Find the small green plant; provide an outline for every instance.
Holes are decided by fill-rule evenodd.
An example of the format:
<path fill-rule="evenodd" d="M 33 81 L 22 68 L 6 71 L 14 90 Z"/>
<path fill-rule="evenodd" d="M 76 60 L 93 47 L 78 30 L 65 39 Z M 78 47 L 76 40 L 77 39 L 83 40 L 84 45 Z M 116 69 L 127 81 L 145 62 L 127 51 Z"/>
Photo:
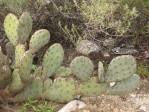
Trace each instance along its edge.
<path fill-rule="evenodd" d="M 67 28 L 69 27 L 66 25 L 63 27 L 60 21 L 58 23 L 59 28 L 63 31 L 66 36 L 65 37 L 66 40 L 70 40 L 74 45 L 78 42 L 84 39 L 88 39 L 87 38 L 85 35 L 83 36 L 80 35 L 78 31 L 77 26 L 76 27 L 73 23 L 71 26 L 71 28 Z"/>
<path fill-rule="evenodd" d="M 22 108 L 17 111 L 18 112 L 56 112 L 55 107 L 53 105 L 49 105 L 47 101 L 43 102 L 45 103 L 41 103 L 37 100 L 29 99 L 23 104 Z"/>
<path fill-rule="evenodd" d="M 148 66 L 146 66 L 142 64 L 140 64 L 137 69 L 137 73 L 141 75 L 147 75 L 145 76 L 149 75 L 149 70 Z"/>

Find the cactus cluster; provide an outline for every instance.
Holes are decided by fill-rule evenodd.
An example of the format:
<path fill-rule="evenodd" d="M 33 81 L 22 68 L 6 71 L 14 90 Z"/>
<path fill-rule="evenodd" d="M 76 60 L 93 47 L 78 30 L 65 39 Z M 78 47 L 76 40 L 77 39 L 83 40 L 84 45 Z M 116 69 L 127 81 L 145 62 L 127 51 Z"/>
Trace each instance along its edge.
<path fill-rule="evenodd" d="M 102 61 L 98 63 L 98 74 L 93 76 L 94 66 L 93 62 L 87 57 L 83 56 L 79 56 L 72 60 L 69 67 L 61 66 L 63 62 L 64 54 L 64 50 L 62 46 L 57 43 L 50 46 L 44 55 L 43 60 L 41 65 L 36 66 L 34 70 L 32 69 L 33 63 L 34 54 L 41 48 L 47 44 L 50 39 L 50 34 L 47 29 L 42 29 L 37 31 L 33 34 L 29 40 L 30 33 L 32 28 L 32 20 L 29 13 L 25 12 L 18 20 L 14 14 L 8 14 L 5 19 L 4 23 L 4 27 L 6 34 L 10 41 L 6 46 L 7 56 L 4 55 L 0 48 L 0 91 L 2 90 L 0 96 L 7 101 L 14 102 L 21 102 L 29 98 L 36 99 L 40 99 L 40 98 L 54 101 L 59 102 L 67 102 L 73 99 L 78 95 L 87 96 L 97 96 L 101 94 L 121 94 L 130 92 L 134 90 L 139 83 L 140 79 L 138 75 L 136 75 L 136 63 L 135 58 L 129 55 L 119 56 L 113 59 L 109 65 L 107 72 L 105 72 Z M 14 61 L 10 64 L 8 58 Z M 10 55 L 9 52 L 12 54 L 14 55 Z M 26 44 L 29 43 L 29 45 Z"/>

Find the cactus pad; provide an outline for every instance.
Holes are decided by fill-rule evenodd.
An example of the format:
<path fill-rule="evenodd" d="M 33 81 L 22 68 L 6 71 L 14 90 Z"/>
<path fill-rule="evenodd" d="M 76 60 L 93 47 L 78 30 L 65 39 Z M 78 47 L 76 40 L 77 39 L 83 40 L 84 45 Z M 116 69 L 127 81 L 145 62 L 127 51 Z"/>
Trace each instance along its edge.
<path fill-rule="evenodd" d="M 50 77 L 52 76 L 54 72 L 57 72 L 55 71 L 59 68 L 63 61 L 64 55 L 64 51 L 61 45 L 56 43 L 57 44 L 52 45 L 46 52 L 44 56 L 42 65 L 43 69 L 43 73 L 42 71 L 43 77 L 48 78 L 46 77 Z"/>
<path fill-rule="evenodd" d="M 25 43 L 27 40 L 32 29 L 32 23 L 33 25 L 32 20 L 32 19 L 29 13 L 27 12 L 26 12 L 22 14 L 19 20 L 19 30 L 18 28 L 19 42 L 21 43 Z"/>
<path fill-rule="evenodd" d="M 78 92 L 80 95 L 87 96 L 97 96 L 101 94 L 105 93 L 105 92 L 107 88 L 108 87 L 106 83 L 102 83 L 98 84 L 97 82 L 97 78 L 95 77 L 93 77 L 87 81 L 82 83 L 82 84 L 79 85 Z"/>
<path fill-rule="evenodd" d="M 18 28 L 19 22 L 16 16 L 10 13 L 10 14 L 7 15 L 4 21 L 4 26 L 5 32 L 11 43 L 15 46 L 18 44 L 19 37 L 18 34 Z"/>
<path fill-rule="evenodd" d="M 132 75 L 136 73 L 136 62 L 133 56 L 129 55 L 122 55 L 124 56 L 119 56 L 115 58 L 111 61 L 106 74 L 105 77 L 105 81 L 107 82 L 111 82 L 120 81 L 127 78 Z"/>
<path fill-rule="evenodd" d="M 23 89 L 24 85 L 19 75 L 19 70 L 17 69 L 16 68 L 13 72 L 12 77 L 12 81 L 9 87 L 9 90 L 11 94 L 15 94 L 19 92 Z"/>
<path fill-rule="evenodd" d="M 56 75 L 62 77 L 68 76 L 72 73 L 70 68 L 66 67 L 62 67 L 64 66 L 60 67 L 56 72 Z"/>
<path fill-rule="evenodd" d="M 37 77 L 41 77 L 42 71 L 42 66 L 40 66 L 36 68 L 33 74 L 33 75 Z"/>
<path fill-rule="evenodd" d="M 16 67 L 21 66 L 19 64 L 20 60 L 25 52 L 25 46 L 22 44 L 18 44 L 15 48 L 15 65 Z"/>
<path fill-rule="evenodd" d="M 91 76 L 94 69 L 94 66 L 92 62 L 89 58 L 82 56 L 78 56 L 80 57 L 75 57 L 77 58 L 73 59 L 70 65 L 70 67 L 72 71 L 73 74 L 78 78 L 84 81 L 87 81 L 90 77 Z"/>
<path fill-rule="evenodd" d="M 42 88 L 43 84 L 41 79 L 39 78 L 35 78 L 31 84 L 26 87 L 23 91 L 16 95 L 14 97 L 12 101 L 15 102 L 19 102 L 26 101 L 28 99 L 37 99 L 41 98 L 42 92 Z"/>
<path fill-rule="evenodd" d="M 75 81 L 72 79 L 67 79 L 69 80 L 65 79 L 55 79 L 53 83 L 50 87 L 50 88 L 46 90 L 43 94 L 43 95 L 45 99 L 59 102 L 63 102 L 61 103 L 71 101 L 74 97 L 75 85 Z"/>
<path fill-rule="evenodd" d="M 20 76 L 23 82 L 27 82 L 31 80 L 31 76 L 30 73 L 31 75 L 32 65 L 33 57 L 30 51 L 26 51 L 21 58 L 21 59 L 19 63 L 20 66 L 18 66 Z"/>
<path fill-rule="evenodd" d="M 45 91 L 49 91 L 48 90 L 51 86 L 53 82 L 51 82 L 53 81 L 49 78 L 45 80 L 43 86 L 43 94 Z"/>
<path fill-rule="evenodd" d="M 6 49 L 7 57 L 10 58 L 14 63 L 15 53 L 15 49 L 12 43 L 10 42 L 8 42 L 5 47 Z"/>
<path fill-rule="evenodd" d="M 133 75 L 126 79 L 116 83 L 113 87 L 109 87 L 109 90 L 108 88 L 106 93 L 109 94 L 123 94 L 131 92 L 138 86 L 140 82 L 140 78 L 139 75 L 133 74 L 135 75 Z"/>
<path fill-rule="evenodd" d="M 98 64 L 98 77 L 100 82 L 104 82 L 104 67 L 102 62 L 100 61 Z"/>
<path fill-rule="evenodd" d="M 47 44 L 50 38 L 50 34 L 48 30 L 44 29 L 43 29 L 36 31 L 32 36 L 29 44 L 29 48 L 32 52 L 33 53 L 37 52 L 38 50 Z"/>
<path fill-rule="evenodd" d="M 0 67 L 0 89 L 3 89 L 10 83 L 11 79 L 11 72 L 10 68 L 6 65 L 4 65 Z"/>

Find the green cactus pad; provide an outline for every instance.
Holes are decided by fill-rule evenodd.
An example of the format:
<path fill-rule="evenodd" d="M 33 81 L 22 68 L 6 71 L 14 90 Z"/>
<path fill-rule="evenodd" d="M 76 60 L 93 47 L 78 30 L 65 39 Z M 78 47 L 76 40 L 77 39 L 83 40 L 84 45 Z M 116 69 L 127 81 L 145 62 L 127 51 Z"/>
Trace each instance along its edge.
<path fill-rule="evenodd" d="M 62 67 L 64 66 L 60 67 L 56 72 L 56 75 L 62 77 L 70 76 L 72 73 L 70 68 L 66 67 Z"/>
<path fill-rule="evenodd" d="M 94 66 L 92 62 L 89 58 L 82 56 L 78 56 L 80 57 L 75 57 L 77 58 L 73 59 L 70 65 L 70 69 L 71 68 L 73 74 L 78 78 L 84 81 L 87 81 L 90 77 L 92 74 L 94 70 Z"/>
<path fill-rule="evenodd" d="M 43 93 L 47 91 L 48 91 L 52 84 L 53 83 L 51 79 L 49 78 L 45 80 L 43 86 Z"/>
<path fill-rule="evenodd" d="M 11 94 L 15 94 L 19 92 L 23 89 L 24 85 L 21 79 L 19 74 L 19 70 L 18 69 L 14 69 L 12 76 L 12 80 L 10 86 L 9 85 L 9 90 Z"/>
<path fill-rule="evenodd" d="M 10 83 L 11 79 L 11 72 L 10 68 L 6 65 L 4 65 L 0 67 L 0 89 L 3 89 Z"/>
<path fill-rule="evenodd" d="M 112 95 L 118 94 L 116 95 L 120 94 L 124 94 L 134 91 L 132 90 L 136 90 L 134 89 L 139 85 L 140 81 L 140 79 L 139 75 L 133 74 L 135 75 L 133 75 L 126 79 L 116 83 L 113 87 L 110 87 L 108 88 L 106 93 L 109 94 L 114 94 Z"/>
<path fill-rule="evenodd" d="M 43 96 L 45 99 L 54 101 L 63 103 L 66 102 L 71 101 L 74 97 L 75 85 L 75 81 L 72 79 L 67 79 L 69 80 L 65 79 L 56 79 L 50 87 L 50 88 L 46 90 L 43 94 Z"/>
<path fill-rule="evenodd" d="M 36 68 L 33 74 L 34 75 L 37 77 L 41 77 L 42 71 L 42 66 L 40 66 Z"/>
<path fill-rule="evenodd" d="M 10 14 L 7 15 L 4 21 L 4 26 L 5 32 L 11 43 L 15 46 L 18 44 L 19 37 L 18 34 L 18 28 L 19 22 L 16 16 L 10 13 Z"/>
<path fill-rule="evenodd" d="M 63 61 L 64 56 L 64 52 L 63 48 L 60 44 L 56 43 L 57 44 L 53 44 L 46 52 L 44 56 L 42 65 L 43 69 L 43 72 L 42 72 L 44 79 L 48 77 L 51 77 L 52 76 L 54 72 L 57 72 L 55 71 L 59 68 Z"/>
<path fill-rule="evenodd" d="M 98 77 L 100 82 L 104 82 L 104 67 L 102 62 L 100 61 L 98 64 Z"/>
<path fill-rule="evenodd" d="M 82 83 L 83 84 L 80 84 L 78 88 L 78 92 L 80 95 L 87 96 L 97 96 L 102 94 L 105 93 L 106 90 L 108 86 L 106 83 L 97 83 L 97 78 L 95 77 L 93 77 L 87 81 Z"/>
<path fill-rule="evenodd" d="M 19 30 L 18 28 L 19 42 L 21 43 L 25 43 L 27 40 L 32 29 L 32 23 L 33 25 L 32 20 L 32 19 L 29 13 L 27 12 L 26 12 L 22 14 L 19 20 Z"/>
<path fill-rule="evenodd" d="M 19 102 L 26 101 L 28 99 L 37 99 L 41 98 L 42 93 L 42 89 L 43 83 L 41 79 L 39 78 L 35 78 L 31 84 L 26 87 L 23 91 L 14 96 L 15 97 L 11 100 L 14 102 Z"/>
<path fill-rule="evenodd" d="M 23 82 L 27 82 L 31 80 L 31 76 L 30 73 L 31 75 L 32 65 L 33 57 L 31 52 L 30 51 L 26 51 L 23 55 L 19 63 L 20 66 L 18 66 L 20 76 Z"/>
<path fill-rule="evenodd" d="M 20 60 L 25 52 L 25 46 L 22 44 L 18 44 L 15 48 L 15 65 L 16 67 L 21 66 L 19 64 Z"/>
<path fill-rule="evenodd" d="M 111 82 L 120 81 L 127 78 L 136 73 L 136 62 L 133 56 L 129 55 L 121 55 L 123 56 L 119 56 L 115 58 L 111 61 L 106 74 L 105 77 L 105 81 L 107 82 Z"/>
<path fill-rule="evenodd" d="M 10 42 L 8 42 L 5 47 L 6 49 L 7 57 L 8 57 L 13 61 L 14 61 L 15 55 L 15 49 L 12 43 Z"/>
<path fill-rule="evenodd" d="M 43 29 L 36 31 L 32 36 L 29 44 L 29 48 L 32 52 L 33 53 L 37 52 L 38 50 L 47 44 L 50 38 L 50 34 L 48 30 L 44 29 Z"/>

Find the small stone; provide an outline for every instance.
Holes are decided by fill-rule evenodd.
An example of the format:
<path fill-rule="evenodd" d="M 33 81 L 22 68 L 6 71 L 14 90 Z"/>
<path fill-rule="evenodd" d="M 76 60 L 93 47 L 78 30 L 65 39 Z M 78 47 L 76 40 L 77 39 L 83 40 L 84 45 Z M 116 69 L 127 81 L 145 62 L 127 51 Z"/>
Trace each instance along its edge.
<path fill-rule="evenodd" d="M 146 51 L 144 52 L 145 58 L 149 58 L 149 51 Z"/>
<path fill-rule="evenodd" d="M 86 105 L 84 102 L 78 100 L 74 100 L 72 101 L 67 104 L 61 109 L 57 112 L 70 112 L 75 111 L 75 110 L 84 108 Z"/>
<path fill-rule="evenodd" d="M 89 55 L 91 53 L 95 52 L 96 53 L 100 51 L 99 45 L 98 47 L 94 42 L 87 40 L 83 40 L 79 42 L 76 46 L 76 48 L 77 52 L 78 52 L 84 55 Z"/>
<path fill-rule="evenodd" d="M 143 105 L 141 107 L 140 105 L 140 110 L 142 110 L 144 112 L 148 112 L 147 106 Z"/>
<path fill-rule="evenodd" d="M 110 87 L 113 87 L 116 83 L 117 82 L 110 82 Z"/>
<path fill-rule="evenodd" d="M 103 57 L 108 58 L 110 57 L 110 54 L 107 52 L 102 52 Z"/>
<path fill-rule="evenodd" d="M 130 96 L 134 98 L 135 96 L 136 98 L 136 94 L 131 94 Z"/>
<path fill-rule="evenodd" d="M 113 48 L 112 50 L 114 53 L 115 54 L 119 54 L 123 55 L 128 54 L 134 54 L 138 53 L 138 51 L 134 49 L 130 48 L 126 48 L 116 47 L 117 48 Z"/>

